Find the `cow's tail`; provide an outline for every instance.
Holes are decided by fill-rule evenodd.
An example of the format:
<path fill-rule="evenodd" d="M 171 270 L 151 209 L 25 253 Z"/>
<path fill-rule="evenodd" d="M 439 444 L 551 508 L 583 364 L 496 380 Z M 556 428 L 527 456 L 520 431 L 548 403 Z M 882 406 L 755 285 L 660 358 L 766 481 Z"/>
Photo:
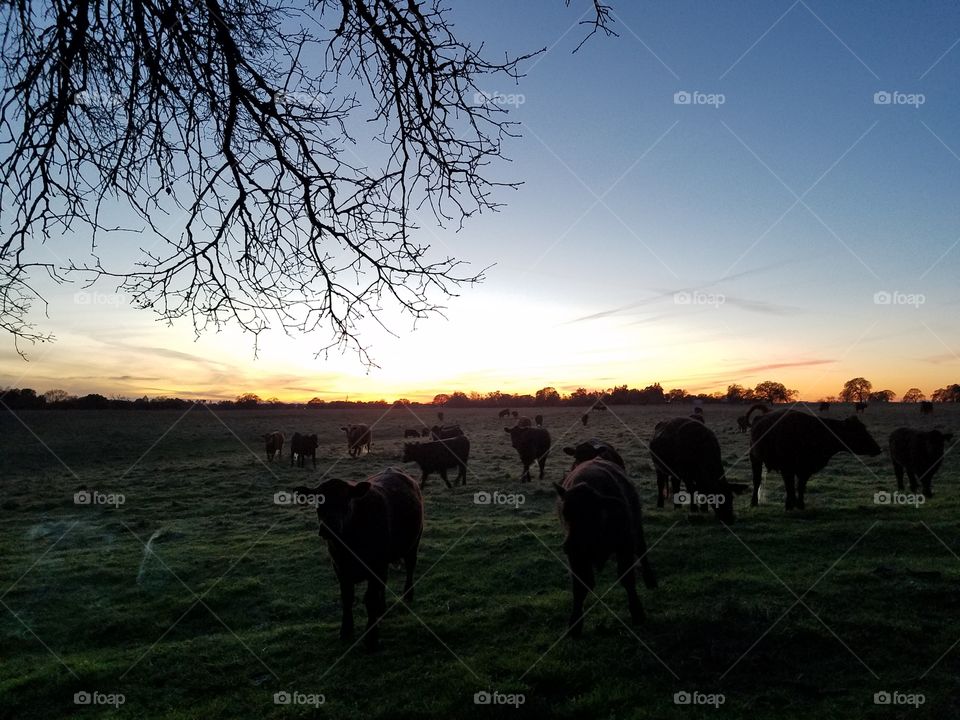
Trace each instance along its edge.
<path fill-rule="evenodd" d="M 751 427 L 750 417 L 753 412 L 758 411 L 764 414 L 770 412 L 770 408 L 765 405 L 761 403 L 753 404 L 744 416 L 746 423 L 746 427 Z"/>

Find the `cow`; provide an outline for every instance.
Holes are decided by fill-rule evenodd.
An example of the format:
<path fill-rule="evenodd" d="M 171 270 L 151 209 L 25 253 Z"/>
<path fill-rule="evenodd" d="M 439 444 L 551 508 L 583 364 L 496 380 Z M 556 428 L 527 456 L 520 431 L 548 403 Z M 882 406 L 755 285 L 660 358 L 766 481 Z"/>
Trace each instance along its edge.
<path fill-rule="evenodd" d="M 423 437 L 431 437 L 432 435 L 432 429 L 430 428 L 426 428 L 426 427 L 422 430 L 421 435 Z"/>
<path fill-rule="evenodd" d="M 854 407 L 857 414 L 862 414 L 867 408 L 869 403 L 863 402 L 856 402 Z"/>
<path fill-rule="evenodd" d="M 615 448 L 607 443 L 595 438 L 591 438 L 590 440 L 579 443 L 575 446 L 568 446 L 563 448 L 564 453 L 572 456 L 573 460 L 571 468 L 572 469 L 589 460 L 599 457 L 615 464 L 625 470 L 625 464 L 622 458 Z"/>
<path fill-rule="evenodd" d="M 702 423 L 686 418 L 676 418 L 671 420 L 658 423 L 649 446 L 652 461 L 656 472 L 658 493 L 657 507 L 662 509 L 668 491 L 672 490 L 675 502 L 681 482 L 690 496 L 690 511 L 712 505 L 718 519 L 725 524 L 733 523 L 733 496 L 747 490 L 747 485 L 729 483 L 726 478 L 720 446 L 714 433 Z"/>
<path fill-rule="evenodd" d="M 770 408 L 761 403 L 756 403 L 750 407 L 746 414 L 738 417 L 737 420 L 739 432 L 744 433 L 751 427 L 751 422 L 750 417 L 754 411 L 759 411 L 764 414 L 770 412 Z"/>
<path fill-rule="evenodd" d="M 375 649 L 379 643 L 379 623 L 387 610 L 385 592 L 389 565 L 403 561 L 406 574 L 402 602 L 413 602 L 413 579 L 423 527 L 423 501 L 421 492 L 415 481 L 401 470 L 390 467 L 380 473 L 356 484 L 337 479 L 328 479 L 316 488 L 298 487 L 295 492 L 323 499 L 316 503 L 320 537 L 325 539 L 340 588 L 342 618 L 340 629 L 340 639 L 348 642 L 354 635 L 353 605 L 356 584 L 367 582 L 364 598 L 367 614 L 367 624 L 363 639 L 368 649 Z"/>
<path fill-rule="evenodd" d="M 823 469 L 836 452 L 846 451 L 861 455 L 875 456 L 883 452 L 865 426 L 855 415 L 842 420 L 818 417 L 803 411 L 793 410 L 781 410 L 764 415 L 752 424 L 750 456 L 753 478 L 752 506 L 757 506 L 764 464 L 768 470 L 778 470 L 783 477 L 786 493 L 785 506 L 787 510 L 804 509 L 804 495 L 807 482 L 813 474 Z"/>
<path fill-rule="evenodd" d="M 688 417 L 693 420 L 697 421 L 702 424 L 705 424 L 705 419 L 702 413 L 694 413 Z"/>
<path fill-rule="evenodd" d="M 535 425 L 538 427 L 542 427 L 543 425 L 543 417 L 541 414 L 537 414 L 534 418 Z"/>
<path fill-rule="evenodd" d="M 601 402 L 602 403 L 597 403 L 593 408 L 594 411 L 607 411 L 608 409 L 606 405 Z"/>
<path fill-rule="evenodd" d="M 516 418 L 519 416 L 519 412 L 517 411 L 511 411 L 511 416 L 515 418 Z"/>
<path fill-rule="evenodd" d="M 440 412 L 437 412 L 437 416 L 438 420 L 442 423 L 444 419 L 444 414 L 442 411 L 438 411 Z"/>
<path fill-rule="evenodd" d="M 313 467 L 316 468 L 316 450 L 319 444 L 317 434 L 303 435 L 295 432 L 290 442 L 291 460 L 291 467 L 296 461 L 297 467 L 304 467 L 305 457 L 309 456 L 312 457 Z"/>
<path fill-rule="evenodd" d="M 420 430 L 408 428 L 404 430 L 404 438 L 413 437 L 420 437 Z"/>
<path fill-rule="evenodd" d="M 821 401 L 819 404 L 819 411 L 822 412 L 826 412 L 830 410 L 830 403 L 825 401 Z"/>
<path fill-rule="evenodd" d="M 262 435 L 265 442 L 265 449 L 268 461 L 273 461 L 275 456 L 281 458 L 285 438 L 282 432 L 277 431 Z"/>
<path fill-rule="evenodd" d="M 546 459 L 550 450 L 551 440 L 549 432 L 543 428 L 519 427 L 504 427 L 505 432 L 510 435 L 512 446 L 518 451 L 523 467 L 520 482 L 531 481 L 529 469 L 534 462 L 538 462 L 539 470 L 539 479 L 543 479 Z"/>
<path fill-rule="evenodd" d="M 643 529 L 640 501 L 635 488 L 620 466 L 596 457 L 577 466 L 565 477 L 562 485 L 553 483 L 558 495 L 558 510 L 565 533 L 563 548 L 568 558 L 572 582 L 573 606 L 568 622 L 568 634 L 574 638 L 582 635 L 585 599 L 595 586 L 595 571 L 599 571 L 612 554 L 617 558 L 617 575 L 626 592 L 631 618 L 634 623 L 642 622 L 645 616 L 636 590 L 635 567 L 639 564 L 644 584 L 651 589 L 656 588 L 656 577 L 648 556 Z"/>
<path fill-rule="evenodd" d="M 498 418 L 502 419 L 503 418 L 510 416 L 511 412 L 509 409 L 502 409 L 498 414 Z"/>
<path fill-rule="evenodd" d="M 905 471 L 909 479 L 911 491 L 916 491 L 919 483 L 925 498 L 933 497 L 932 479 L 940 467 L 943 459 L 945 443 L 952 439 L 953 433 L 944 433 L 938 430 L 923 431 L 902 427 L 893 431 L 889 438 L 889 450 L 899 490 L 904 491 L 903 475 Z"/>
<path fill-rule="evenodd" d="M 436 425 L 431 428 L 430 436 L 434 440 L 438 440 L 460 436 L 464 434 L 459 425 L 444 426 Z"/>
<path fill-rule="evenodd" d="M 455 482 L 465 486 L 470 446 L 469 439 L 462 435 L 424 443 L 408 443 L 404 444 L 403 462 L 416 462 L 421 471 L 420 487 L 424 487 L 429 475 L 435 472 L 439 473 L 448 488 L 453 488 L 448 479 L 447 470 L 451 468 L 457 468 L 458 472 Z"/>
<path fill-rule="evenodd" d="M 920 401 L 920 413 L 924 415 L 933 414 L 933 403 L 929 401 Z"/>
<path fill-rule="evenodd" d="M 589 419 L 589 415 L 585 413 L 581 415 L 581 421 L 583 426 L 587 426 Z"/>
<path fill-rule="evenodd" d="M 365 446 L 368 452 L 370 452 L 372 443 L 372 430 L 367 424 L 351 424 L 340 428 L 346 433 L 348 451 L 351 457 L 358 457 Z"/>
<path fill-rule="evenodd" d="M 517 427 L 533 427 L 533 422 L 529 417 L 521 416 L 517 418 L 515 425 Z"/>

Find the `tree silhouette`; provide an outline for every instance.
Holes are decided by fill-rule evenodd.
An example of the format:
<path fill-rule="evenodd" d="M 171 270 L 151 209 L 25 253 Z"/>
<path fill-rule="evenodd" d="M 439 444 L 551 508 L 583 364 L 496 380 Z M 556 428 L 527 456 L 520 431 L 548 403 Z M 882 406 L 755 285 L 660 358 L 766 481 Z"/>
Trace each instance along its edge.
<path fill-rule="evenodd" d="M 433 316 L 460 286 L 482 280 L 482 272 L 466 272 L 458 259 L 437 255 L 414 237 L 418 219 L 457 226 L 473 214 L 498 207 L 492 191 L 503 185 L 488 174 L 490 163 L 502 157 L 502 141 L 515 133 L 502 108 L 487 100 L 479 84 L 492 76 L 514 81 L 532 53 L 492 60 L 458 36 L 439 0 L 311 0 L 299 6 L 267 0 L 176 0 L 158 3 L 135 0 L 13 0 L 1 3 L 0 67 L 4 76 L 0 110 L 0 306 L 0 327 L 18 339 L 49 340 L 26 320 L 31 303 L 41 298 L 32 283 L 38 271 L 60 281 L 77 273 L 113 279 L 136 303 L 167 320 L 190 318 L 197 333 L 233 322 L 256 337 L 269 326 L 296 333 L 326 330 L 329 347 L 350 347 L 372 362 L 358 335 L 360 321 L 379 323 L 386 304 L 416 319 Z M 63 267 L 31 258 L 37 244 L 58 234 L 91 239 L 91 260 L 72 259 Z M 122 230 L 148 233 L 135 269 L 117 268 L 97 255 L 99 245 Z M 609 8 L 595 0 L 591 31 L 611 32 Z M 116 227 L 112 220 L 118 208 L 137 217 L 135 227 Z"/>
<path fill-rule="evenodd" d="M 781 383 L 773 381 L 765 381 L 758 384 L 753 391 L 753 398 L 765 400 L 770 403 L 775 403 L 788 402 L 794 400 L 798 394 L 797 390 L 788 389 Z"/>
<path fill-rule="evenodd" d="M 866 402 L 873 387 L 871 382 L 862 377 L 858 377 L 849 380 L 845 383 L 839 395 L 839 399 L 843 402 Z"/>
<path fill-rule="evenodd" d="M 926 395 L 918 388 L 911 388 L 905 392 L 902 398 L 902 402 L 907 403 L 914 403 L 926 400 Z"/>

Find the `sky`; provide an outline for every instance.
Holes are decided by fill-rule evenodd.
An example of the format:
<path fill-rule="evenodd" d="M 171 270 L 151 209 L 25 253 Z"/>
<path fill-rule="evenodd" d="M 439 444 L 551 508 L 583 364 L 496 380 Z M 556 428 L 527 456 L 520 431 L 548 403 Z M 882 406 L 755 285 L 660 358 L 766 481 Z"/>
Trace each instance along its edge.
<path fill-rule="evenodd" d="M 49 317 L 36 316 L 41 327 L 56 334 L 56 342 L 27 348 L 28 362 L 18 357 L 9 338 L 0 343 L 0 386 L 66 389 L 73 393 L 228 398 L 247 391 L 284 400 L 430 398 L 441 391 L 531 392 L 548 385 L 562 390 L 657 383 L 701 393 L 776 379 L 811 400 L 837 394 L 846 379 L 860 375 L 901 395 L 912 386 L 927 392 L 960 380 L 957 271 L 960 260 L 960 6 L 953 2 L 830 2 L 814 0 L 713 3 L 612 0 L 615 37 L 594 36 L 576 52 L 592 2 L 556 0 L 449 0 L 452 18 L 463 37 L 485 44 L 490 56 L 548 48 L 524 66 L 525 76 L 517 84 L 493 77 L 484 91 L 503 98 L 521 136 L 506 143 L 507 161 L 491 168 L 495 178 L 524 183 L 497 195 L 502 211 L 471 218 L 462 230 L 425 225 L 418 236 L 439 254 L 452 254 L 485 271 L 486 281 L 449 300 L 444 317 L 418 323 L 395 317 L 392 335 L 368 326 L 361 329 L 378 367 L 367 369 L 356 355 L 314 355 L 327 339 L 267 334 L 255 358 L 252 341 L 234 328 L 196 338 L 188 323 L 167 326 L 104 283 L 88 288 L 39 283 L 49 302 Z M 76 252 L 76 238 L 60 238 L 43 249 L 57 257 Z M 120 264 L 129 259 L 129 245 L 106 256 Z"/>

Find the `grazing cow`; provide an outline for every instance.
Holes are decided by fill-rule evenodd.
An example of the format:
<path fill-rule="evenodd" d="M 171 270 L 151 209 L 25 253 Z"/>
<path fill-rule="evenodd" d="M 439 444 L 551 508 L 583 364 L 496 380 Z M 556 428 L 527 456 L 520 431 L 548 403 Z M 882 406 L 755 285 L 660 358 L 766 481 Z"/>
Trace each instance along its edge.
<path fill-rule="evenodd" d="M 354 484 L 336 479 L 327 480 L 316 488 L 298 487 L 296 493 L 322 496 L 323 501 L 316 503 L 320 536 L 325 539 L 340 588 L 342 614 L 340 638 L 345 641 L 352 638 L 354 631 L 353 608 L 356 583 L 367 582 L 364 602 L 367 612 L 367 623 L 364 641 L 368 648 L 374 649 L 379 643 L 379 623 L 387 610 L 385 592 L 389 565 L 402 561 L 407 572 L 402 598 L 406 602 L 413 601 L 413 578 L 423 526 L 423 498 L 415 480 L 402 471 L 391 467 L 365 481 Z"/>
<path fill-rule="evenodd" d="M 411 429 L 409 428 L 404 430 L 404 438 L 411 437 L 420 437 L 420 431 L 417 429 Z"/>
<path fill-rule="evenodd" d="M 563 448 L 564 453 L 573 456 L 573 461 L 571 469 L 587 461 L 598 457 L 618 465 L 620 468 L 625 469 L 625 464 L 622 458 L 615 448 L 607 443 L 595 438 L 591 438 L 590 440 L 582 442 L 574 446 L 568 446 Z"/>
<path fill-rule="evenodd" d="M 563 547 L 569 562 L 572 581 L 573 605 L 568 624 L 568 632 L 573 637 L 580 637 L 583 627 L 584 599 L 595 586 L 595 571 L 599 571 L 612 554 L 617 558 L 617 575 L 626 592 L 632 622 L 638 623 L 644 620 L 644 612 L 636 590 L 635 567 L 639 564 L 646 588 L 656 588 L 657 581 L 649 559 L 643 531 L 640 501 L 635 488 L 620 467 L 598 457 L 579 465 L 568 474 L 561 485 L 553 483 L 559 496 L 558 509 L 565 532 Z"/>
<path fill-rule="evenodd" d="M 676 418 L 671 420 L 658 423 L 650 445 L 650 451 L 657 478 L 658 497 L 656 505 L 662 509 L 667 494 L 671 489 L 675 496 L 682 482 L 690 496 L 690 512 L 694 511 L 698 506 L 705 510 L 706 504 L 697 501 L 699 496 L 713 496 L 710 500 L 718 520 L 725 523 L 733 523 L 733 496 L 748 489 L 745 484 L 732 484 L 727 481 L 723 465 L 720 446 L 714 433 L 703 424 L 687 418 Z"/>
<path fill-rule="evenodd" d="M 444 426 L 436 425 L 429 430 L 431 430 L 430 434 L 433 440 L 437 440 L 461 436 L 464 434 L 459 425 Z"/>
<path fill-rule="evenodd" d="M 517 418 L 519 415 L 518 411 L 511 411 L 511 413 L 512 417 Z"/>
<path fill-rule="evenodd" d="M 498 413 L 498 417 L 501 419 L 510 416 L 511 412 L 509 409 L 503 409 Z"/>
<path fill-rule="evenodd" d="M 470 443 L 467 437 L 461 435 L 442 440 L 437 440 L 424 443 L 405 443 L 402 462 L 416 462 L 421 470 L 420 486 L 424 488 L 429 474 L 438 472 L 448 488 L 453 488 L 448 479 L 447 470 L 451 468 L 458 468 L 458 473 L 455 481 L 462 485 L 466 484 L 467 461 L 469 457 Z"/>
<path fill-rule="evenodd" d="M 316 450 L 319 443 L 317 434 L 307 435 L 302 435 L 298 433 L 294 433 L 290 443 L 291 457 L 291 467 L 296 461 L 297 467 L 304 467 L 305 456 L 312 456 L 313 467 L 316 468 Z"/>
<path fill-rule="evenodd" d="M 541 414 L 537 414 L 534 419 L 536 427 L 542 427 L 543 425 L 543 417 Z"/>
<path fill-rule="evenodd" d="M 521 416 L 517 418 L 515 425 L 517 427 L 533 427 L 533 422 L 529 417 Z"/>
<path fill-rule="evenodd" d="M 892 432 L 889 439 L 889 449 L 899 490 L 904 491 L 903 475 L 905 471 L 909 479 L 911 491 L 916 491 L 919 483 L 925 498 L 933 497 L 932 486 L 932 479 L 942 463 L 945 443 L 952 439 L 952 433 L 944 433 L 938 430 L 924 431 L 901 427 Z"/>
<path fill-rule="evenodd" d="M 705 419 L 702 413 L 696 413 L 689 416 L 690 419 L 697 421 L 702 424 L 705 424 Z"/>
<path fill-rule="evenodd" d="M 745 433 L 751 426 L 750 415 L 757 410 L 764 414 L 770 412 L 770 408 L 760 403 L 758 403 L 751 406 L 747 413 L 737 418 L 738 428 L 738 432 Z"/>
<path fill-rule="evenodd" d="M 770 470 L 778 470 L 783 477 L 786 493 L 785 506 L 787 510 L 804 508 L 804 495 L 807 482 L 812 475 L 823 469 L 835 453 L 843 451 L 873 456 L 883 452 L 860 420 L 855 415 L 843 420 L 820 418 L 803 411 L 781 410 L 763 416 L 752 423 L 750 456 L 753 476 L 752 506 L 758 505 L 758 496 L 764 464 Z"/>
<path fill-rule="evenodd" d="M 370 452 L 372 443 L 372 430 L 367 424 L 351 424 L 340 428 L 346 433 L 348 451 L 351 457 L 358 457 L 365 446 L 368 452 Z"/>
<path fill-rule="evenodd" d="M 421 433 L 422 438 L 423 437 L 431 437 L 432 435 L 432 429 L 430 428 L 424 428 Z"/>
<path fill-rule="evenodd" d="M 857 414 L 863 413 L 866 409 L 868 405 L 866 402 L 855 402 L 855 410 Z"/>
<path fill-rule="evenodd" d="M 438 420 L 442 423 L 444 419 L 444 414 L 442 411 L 438 411 L 437 414 Z"/>
<path fill-rule="evenodd" d="M 589 420 L 589 416 L 588 414 L 585 414 L 581 415 L 581 421 L 583 426 L 587 426 Z"/>
<path fill-rule="evenodd" d="M 829 411 L 830 407 L 830 403 L 824 401 L 819 403 L 819 411 L 824 412 Z"/>
<path fill-rule="evenodd" d="M 282 451 L 285 440 L 283 433 L 278 431 L 262 435 L 265 442 L 265 448 L 268 461 L 273 461 L 275 454 L 278 458 L 282 457 Z"/>
<path fill-rule="evenodd" d="M 933 403 L 929 401 L 920 401 L 920 413 L 924 415 L 933 414 Z"/>
<path fill-rule="evenodd" d="M 504 427 L 505 432 L 510 435 L 512 446 L 517 450 L 523 465 L 523 470 L 520 480 L 527 482 L 531 481 L 529 469 L 534 462 L 538 462 L 539 470 L 539 478 L 543 480 L 546 458 L 550 450 L 551 440 L 549 433 L 545 428 L 515 427 Z"/>
<path fill-rule="evenodd" d="M 593 408 L 594 411 L 607 411 L 607 408 L 608 409 L 606 405 L 602 403 L 597 403 Z"/>

